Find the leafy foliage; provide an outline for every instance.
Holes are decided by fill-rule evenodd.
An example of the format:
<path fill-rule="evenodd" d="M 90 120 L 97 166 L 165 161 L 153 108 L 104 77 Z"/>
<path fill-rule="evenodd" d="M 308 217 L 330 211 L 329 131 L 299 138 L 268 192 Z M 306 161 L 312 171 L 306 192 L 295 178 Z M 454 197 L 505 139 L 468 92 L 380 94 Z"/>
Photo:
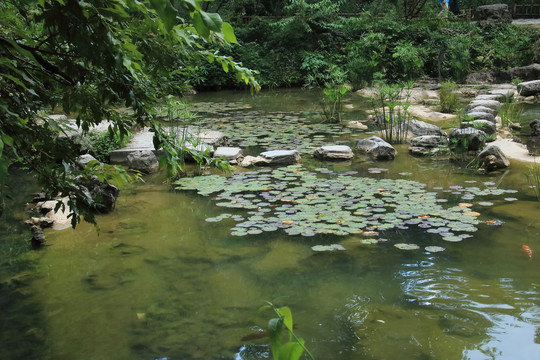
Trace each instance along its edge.
<path fill-rule="evenodd" d="M 294 327 L 292 313 L 289 307 L 286 306 L 277 308 L 271 303 L 267 302 L 268 305 L 259 310 L 271 309 L 277 317 L 269 320 L 268 325 L 268 331 L 270 335 L 270 344 L 273 360 L 299 360 L 304 352 L 304 350 L 311 360 L 315 358 L 304 345 L 305 341 L 294 333 Z M 288 341 L 283 344 L 283 333 L 284 329 L 288 334 Z"/>
<path fill-rule="evenodd" d="M 443 82 L 439 91 L 439 97 L 441 109 L 442 112 L 451 113 L 457 110 L 459 104 L 459 100 L 457 92 L 457 85 L 453 82 Z"/>
<path fill-rule="evenodd" d="M 37 117 L 38 110 L 60 105 L 65 113 L 74 113 L 81 130 L 85 133 L 104 119 L 111 120 L 110 133 L 126 135 L 133 125 L 150 126 L 158 139 L 163 130 L 156 123 L 150 109 L 157 99 L 165 94 L 178 94 L 185 88 L 187 76 L 195 71 L 200 61 L 219 63 L 224 71 L 232 71 L 242 83 L 258 88 L 253 72 L 235 61 L 229 56 L 223 56 L 211 48 L 210 44 L 237 43 L 233 28 L 217 14 L 204 11 L 199 0 L 145 0 L 141 1 L 97 0 L 90 2 L 79 0 L 9 0 L 1 2 L 0 43 L 0 180 L 3 184 L 11 165 L 18 164 L 36 173 L 40 182 L 54 195 L 70 196 L 72 210 L 78 220 L 79 202 L 84 202 L 85 197 L 74 185 L 75 173 L 71 170 L 79 151 L 69 139 L 62 124 L 49 117 Z M 126 120 L 114 107 L 125 106 L 133 109 L 133 116 Z"/>
<path fill-rule="evenodd" d="M 382 134 L 385 140 L 390 143 L 402 143 L 406 141 L 408 132 L 409 124 L 412 116 L 408 110 L 411 104 L 410 100 L 410 91 L 415 83 L 408 82 L 401 85 L 395 84 L 390 85 L 386 84 L 379 87 L 377 93 L 373 98 L 373 109 L 375 114 L 374 119 L 375 125 Z"/>

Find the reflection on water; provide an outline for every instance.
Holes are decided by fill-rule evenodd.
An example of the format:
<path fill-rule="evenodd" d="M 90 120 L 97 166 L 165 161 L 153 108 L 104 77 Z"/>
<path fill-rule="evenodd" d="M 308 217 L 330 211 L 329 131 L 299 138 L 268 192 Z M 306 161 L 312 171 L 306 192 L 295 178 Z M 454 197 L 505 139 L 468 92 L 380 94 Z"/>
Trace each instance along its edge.
<path fill-rule="evenodd" d="M 8 328 L 1 330 L 3 345 L 8 343 L 12 349 L 2 354 L 5 359 L 33 358 L 38 359 L 230 359 L 257 360 L 270 358 L 266 338 L 247 343 L 242 337 L 264 328 L 270 316 L 256 311 L 266 300 L 292 308 L 298 332 L 317 359 L 533 359 L 540 351 L 540 291 L 530 285 L 539 282 L 540 251 L 538 215 L 540 205 L 532 195 L 523 175 L 525 168 L 515 164 L 508 173 L 482 177 L 435 159 L 413 159 L 406 156 L 406 148 L 398 147 L 399 155 L 395 162 L 374 164 L 389 170 L 372 176 L 366 171 L 373 163 L 360 159 L 345 165 L 327 163 L 322 165 L 338 171 L 357 170 L 359 175 L 397 178 L 399 173 L 410 173 L 412 179 L 425 183 L 429 189 L 490 181 L 505 189 L 516 189 L 518 201 L 491 199 L 493 205 L 475 209 L 482 213 L 481 220 L 494 218 L 504 222 L 502 226 L 480 226 L 474 236 L 460 243 L 445 243 L 446 252 L 431 254 L 420 250 L 408 252 L 394 248 L 392 240 L 430 242 L 421 232 L 387 231 L 383 236 L 391 241 L 371 245 L 359 244 L 357 234 L 345 237 L 319 235 L 314 237 L 289 236 L 279 231 L 241 238 L 230 236 L 230 223 L 208 223 L 203 219 L 220 214 L 211 199 L 187 192 L 174 193 L 158 179 L 149 179 L 132 190 L 123 192 L 113 214 L 98 217 L 99 231 L 87 224 L 82 224 L 75 230 L 52 231 L 47 234 L 51 247 L 32 255 L 38 275 L 18 285 L 27 291 L 19 300 L 25 307 L 6 305 L 9 317 L 17 317 L 20 329 L 43 340 L 43 348 L 27 357 L 13 346 L 17 341 L 7 339 Z M 342 243 L 348 251 L 336 253 L 316 253 L 311 250 L 312 245 Z M 296 99 L 291 91 L 285 95 L 293 108 L 314 100 L 303 92 Z M 520 250 L 524 242 L 537 251 L 530 260 Z M 287 102 L 280 96 L 264 98 L 270 107 Z M 445 197 L 457 202 L 461 195 L 441 193 Z M 31 307 L 35 316 L 16 312 Z M 231 93 L 231 102 L 246 94 Z M 28 336 L 18 344 L 28 348 Z M 305 159 L 307 166 L 321 164 Z M 215 95 L 203 94 L 206 100 Z"/>

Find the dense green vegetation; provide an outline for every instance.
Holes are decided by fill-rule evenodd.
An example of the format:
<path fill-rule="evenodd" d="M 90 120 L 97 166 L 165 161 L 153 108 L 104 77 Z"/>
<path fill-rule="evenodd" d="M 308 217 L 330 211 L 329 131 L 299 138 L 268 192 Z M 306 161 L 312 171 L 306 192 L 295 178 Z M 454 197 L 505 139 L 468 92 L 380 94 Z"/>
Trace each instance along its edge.
<path fill-rule="evenodd" d="M 257 88 L 253 73 L 236 62 L 230 57 L 220 55 L 216 49 L 224 43 L 235 43 L 236 39 L 232 27 L 217 14 L 204 11 L 198 0 L 127 0 L 8 0 L 0 2 L 0 194 L 2 199 L 6 191 L 4 184 L 10 166 L 16 165 L 31 170 L 52 197 L 59 194 L 70 197 L 69 205 L 75 214 L 73 224 L 77 222 L 79 212 L 84 213 L 93 202 L 76 184 L 78 175 L 87 178 L 93 176 L 103 179 L 112 173 L 109 168 L 93 164 L 82 170 L 74 164 L 80 149 L 65 134 L 66 124 L 46 116 L 50 112 L 61 111 L 76 117 L 78 125 L 85 131 L 107 119 L 111 121 L 110 133 L 126 135 L 133 126 L 150 126 L 154 130 L 158 147 L 169 140 L 154 120 L 152 108 L 159 98 L 171 94 L 180 95 L 185 88 L 185 78 L 194 71 L 201 62 L 219 63 L 222 70 L 234 73 L 238 80 Z M 179 156 L 168 156 L 169 164 L 173 169 L 179 166 Z M 129 107 L 132 111 L 127 113 L 114 110 L 119 106 Z M 167 148 L 174 149 L 177 144 L 168 144 Z"/>
<path fill-rule="evenodd" d="M 538 29 L 502 24 L 481 26 L 467 21 L 463 12 L 459 17 L 449 13 L 437 17 L 440 8 L 436 1 L 427 2 L 418 18 L 408 21 L 404 19 L 402 2 L 394 1 L 288 1 L 274 2 L 256 1 L 212 2 L 213 6 L 219 9 L 234 22 L 238 39 L 242 46 L 229 49 L 234 55 L 248 67 L 260 70 L 259 82 L 264 86 L 274 87 L 295 86 L 319 86 L 342 78 L 357 88 L 371 84 L 375 79 L 392 82 L 430 77 L 463 82 L 469 72 L 486 71 L 499 71 L 540 61 L 540 33 Z M 197 87 L 220 87 L 233 86 L 232 79 L 217 73 L 218 66 L 203 66 L 191 83 Z M 494 2 L 486 1 L 459 1 L 459 8 L 466 9 Z M 345 17 L 339 14 L 354 12 L 359 14 Z"/>

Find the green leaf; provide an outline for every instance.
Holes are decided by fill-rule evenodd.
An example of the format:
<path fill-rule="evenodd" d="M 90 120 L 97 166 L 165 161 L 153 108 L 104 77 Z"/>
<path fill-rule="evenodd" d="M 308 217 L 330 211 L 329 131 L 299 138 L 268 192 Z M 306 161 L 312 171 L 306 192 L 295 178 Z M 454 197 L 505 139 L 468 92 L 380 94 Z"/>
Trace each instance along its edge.
<path fill-rule="evenodd" d="M 304 340 L 300 338 L 298 339 L 300 343 L 294 342 L 289 342 L 283 345 L 280 350 L 279 355 L 279 360 L 297 360 L 301 357 L 304 350 L 302 345 L 304 344 Z"/>
<path fill-rule="evenodd" d="M 271 318 L 268 323 L 268 331 L 270 335 L 270 345 L 273 357 L 274 360 L 279 360 L 279 353 L 281 345 L 282 337 L 283 318 Z"/>
<path fill-rule="evenodd" d="M 210 34 L 209 30 L 204 23 L 202 16 L 200 12 L 194 12 L 192 16 L 193 24 L 198 34 L 205 38 L 208 38 Z"/>
<path fill-rule="evenodd" d="M 222 20 L 219 14 L 215 13 L 209 13 L 202 11 L 200 11 L 201 16 L 204 24 L 209 30 L 216 32 L 220 32 L 222 28 Z"/>
<path fill-rule="evenodd" d="M 168 32 L 175 26 L 176 20 L 177 11 L 171 4 L 169 0 L 150 0 L 150 2 L 165 26 L 165 30 Z"/>
<path fill-rule="evenodd" d="M 1 134 L 1 136 L 0 137 L 2 142 L 9 146 L 13 146 L 13 142 L 14 142 L 13 138 L 9 136 L 6 134 Z"/>
<path fill-rule="evenodd" d="M 292 313 L 289 307 L 285 306 L 278 309 L 278 313 L 283 317 L 284 324 L 289 331 L 289 340 L 291 340 L 293 328 L 293 324 Z"/>
<path fill-rule="evenodd" d="M 233 27 L 228 23 L 227 22 L 223 22 L 222 25 L 222 29 L 221 29 L 224 36 L 225 41 L 236 44 L 238 43 L 235 35 Z"/>

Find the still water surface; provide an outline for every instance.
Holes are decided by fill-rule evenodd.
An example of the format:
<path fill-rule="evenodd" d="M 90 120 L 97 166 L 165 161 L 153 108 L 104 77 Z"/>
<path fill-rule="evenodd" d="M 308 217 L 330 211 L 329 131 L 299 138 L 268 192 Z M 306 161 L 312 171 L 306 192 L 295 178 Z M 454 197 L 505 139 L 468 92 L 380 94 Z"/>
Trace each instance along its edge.
<path fill-rule="evenodd" d="M 241 341 L 244 336 L 263 328 L 272 314 L 256 312 L 265 300 L 291 307 L 298 333 L 317 359 L 540 359 L 540 290 L 530 284 L 540 282 L 540 205 L 526 180 L 527 166 L 515 163 L 508 172 L 483 177 L 436 159 L 419 159 L 408 156 L 406 147 L 398 147 L 399 155 L 394 162 L 374 163 L 359 158 L 346 164 L 319 163 L 304 157 L 305 167 L 326 167 L 339 171 L 357 170 L 363 176 L 401 178 L 406 171 L 412 179 L 426 184 L 428 189 L 492 181 L 502 188 L 518 190 L 515 202 L 493 197 L 493 206 L 472 208 L 481 213 L 481 220 L 498 219 L 505 223 L 501 226 L 480 225 L 473 237 L 458 243 L 440 242 L 446 252 L 429 253 L 420 249 L 432 243 L 422 231 L 394 230 L 382 234 L 390 241 L 376 245 L 350 246 L 359 235 L 306 237 L 290 236 L 281 231 L 241 237 L 230 236 L 231 222 L 209 223 L 204 219 L 222 213 L 211 199 L 191 192 L 173 192 L 159 175 L 122 192 L 113 214 L 98 217 L 99 231 L 84 223 L 75 230 L 47 231 L 49 248 L 24 255 L 23 280 L 3 282 L 2 296 L 18 294 L 17 301 L 5 301 L 0 339 L 4 344 L 2 358 L 66 359 L 269 359 L 267 340 Z M 249 101 L 256 110 L 317 111 L 313 94 L 292 90 L 252 97 L 247 93 L 200 94 L 191 101 Z M 316 244 L 342 243 L 347 251 L 317 254 L 310 248 Z M 420 250 L 401 251 L 391 245 L 396 242 L 416 242 Z M 521 250 L 522 243 L 536 251 L 530 260 Z M 381 174 L 367 174 L 367 169 L 374 166 L 389 169 Z M 349 113 L 348 117 L 366 117 L 360 109 Z M 458 195 L 440 193 L 451 201 L 461 201 Z"/>

